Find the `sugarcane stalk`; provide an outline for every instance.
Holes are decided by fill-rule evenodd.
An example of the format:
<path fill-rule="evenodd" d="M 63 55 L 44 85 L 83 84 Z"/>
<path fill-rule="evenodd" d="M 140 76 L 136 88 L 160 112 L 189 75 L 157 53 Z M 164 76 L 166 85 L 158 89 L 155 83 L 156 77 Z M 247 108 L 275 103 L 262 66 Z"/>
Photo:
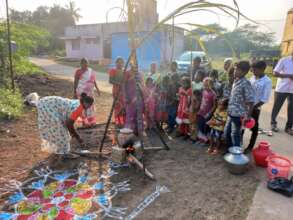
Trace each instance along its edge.
<path fill-rule="evenodd" d="M 140 78 L 138 70 L 138 65 L 136 53 L 136 49 L 134 33 L 134 25 L 135 27 L 134 18 L 134 10 L 133 1 L 129 0 L 126 1 L 127 4 L 128 12 L 128 27 L 129 33 L 130 43 L 132 54 L 132 63 L 133 67 L 132 72 L 134 69 L 135 73 L 136 93 L 136 126 L 138 134 L 138 137 L 140 141 L 142 149 L 142 152 L 144 152 L 143 136 L 142 131 L 143 133 L 143 122 L 142 113 L 143 115 L 142 108 L 143 105 L 142 100 L 142 94 L 140 88 Z M 146 173 L 144 161 L 144 153 L 142 153 L 141 162 L 142 160 L 142 165 L 145 175 Z"/>

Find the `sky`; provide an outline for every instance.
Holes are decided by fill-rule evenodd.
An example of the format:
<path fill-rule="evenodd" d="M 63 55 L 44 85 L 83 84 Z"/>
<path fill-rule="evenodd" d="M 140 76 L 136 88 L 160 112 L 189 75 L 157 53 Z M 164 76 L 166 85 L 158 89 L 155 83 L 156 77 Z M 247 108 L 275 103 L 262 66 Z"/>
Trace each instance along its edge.
<path fill-rule="evenodd" d="M 237 0 L 242 13 L 261 24 L 261 29 L 264 31 L 276 33 L 276 41 L 280 42 L 282 38 L 282 35 L 288 9 L 293 8 L 293 0 Z M 123 3 L 123 0 L 74 0 L 77 7 L 81 9 L 80 13 L 82 17 L 78 23 L 80 24 L 101 23 L 106 21 L 106 14 L 112 7 L 121 7 Z M 193 14 L 177 19 L 174 23 L 190 22 L 202 24 L 217 23 L 231 30 L 235 27 L 235 22 L 229 17 L 220 15 L 218 16 L 213 14 L 200 12 L 202 13 Z M 27 10 L 33 10 L 42 5 L 51 6 L 54 4 L 58 4 L 64 6 L 68 4 L 69 0 L 9 0 L 9 7 L 20 11 Z M 162 19 L 176 8 L 181 6 L 185 3 L 192 1 L 190 0 L 157 0 L 158 6 L 159 19 Z M 120 13 L 119 10 L 111 10 L 108 14 L 108 21 L 117 21 Z M 0 0 L 0 15 L 2 18 L 5 14 L 5 0 Z M 219 3 L 217 2 L 233 5 L 233 0 L 209 0 L 212 2 Z M 240 25 L 248 22 L 242 19 Z"/>

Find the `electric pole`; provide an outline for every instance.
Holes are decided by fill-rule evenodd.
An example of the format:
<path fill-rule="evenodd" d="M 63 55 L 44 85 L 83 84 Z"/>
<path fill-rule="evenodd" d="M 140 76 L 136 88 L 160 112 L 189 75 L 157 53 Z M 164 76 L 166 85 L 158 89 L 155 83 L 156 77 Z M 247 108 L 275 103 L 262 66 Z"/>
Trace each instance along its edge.
<path fill-rule="evenodd" d="M 11 87 L 13 91 L 14 92 L 15 92 L 14 75 L 13 69 L 12 56 L 11 39 L 10 24 L 9 13 L 9 9 L 8 0 L 6 0 L 6 8 L 7 24 L 8 44 L 9 60 L 9 66 L 11 81 Z"/>

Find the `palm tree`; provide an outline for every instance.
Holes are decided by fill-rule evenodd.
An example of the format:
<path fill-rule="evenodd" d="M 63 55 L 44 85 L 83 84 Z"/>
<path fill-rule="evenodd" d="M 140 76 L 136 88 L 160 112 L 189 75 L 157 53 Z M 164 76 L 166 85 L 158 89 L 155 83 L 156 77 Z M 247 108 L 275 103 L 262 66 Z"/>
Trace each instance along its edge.
<path fill-rule="evenodd" d="M 82 19 L 82 16 L 78 13 L 82 10 L 80 8 L 76 8 L 76 5 L 74 1 L 69 1 L 69 3 L 66 7 L 69 11 L 74 21 L 74 22 L 78 22 L 81 17 Z"/>

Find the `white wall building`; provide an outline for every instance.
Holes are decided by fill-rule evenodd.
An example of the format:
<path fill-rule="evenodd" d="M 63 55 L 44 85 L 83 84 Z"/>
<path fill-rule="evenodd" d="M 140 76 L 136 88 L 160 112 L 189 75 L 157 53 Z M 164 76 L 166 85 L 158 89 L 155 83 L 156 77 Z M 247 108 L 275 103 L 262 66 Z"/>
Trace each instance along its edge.
<path fill-rule="evenodd" d="M 91 60 L 111 59 L 111 55 L 109 52 L 111 45 L 111 35 L 116 32 L 127 32 L 127 23 L 118 22 L 116 23 L 111 23 L 91 24 L 70 26 L 65 28 L 65 35 L 61 39 L 65 40 L 66 58 L 74 58 L 79 59 L 85 57 Z"/>
<path fill-rule="evenodd" d="M 108 63 L 112 63 L 118 55 L 126 59 L 130 53 L 128 45 L 128 26 L 127 22 L 115 22 L 113 23 L 106 23 L 70 26 L 65 28 L 65 34 L 61 39 L 65 40 L 66 56 L 67 58 L 78 59 L 85 57 L 91 60 L 97 60 L 101 62 L 108 60 Z M 184 33 L 183 29 L 176 27 L 174 28 L 170 25 L 164 25 L 156 32 L 150 38 L 149 42 L 145 42 L 142 48 L 138 49 L 138 58 L 143 67 L 148 65 L 152 62 L 157 62 L 158 64 L 170 62 L 172 58 L 175 58 L 183 52 L 184 48 Z M 156 1 L 152 0 L 148 1 L 148 4 L 145 4 L 144 0 L 137 0 L 142 4 L 138 4 L 137 17 L 137 25 L 136 29 L 138 38 L 146 35 L 158 21 L 158 15 L 156 11 Z"/>

